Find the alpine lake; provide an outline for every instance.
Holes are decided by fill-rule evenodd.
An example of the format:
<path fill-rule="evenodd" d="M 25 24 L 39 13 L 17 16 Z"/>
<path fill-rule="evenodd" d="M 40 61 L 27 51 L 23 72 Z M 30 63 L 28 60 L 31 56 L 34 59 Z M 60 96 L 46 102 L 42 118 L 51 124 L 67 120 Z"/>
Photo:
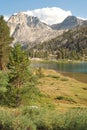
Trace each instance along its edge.
<path fill-rule="evenodd" d="M 32 67 L 37 68 L 41 68 L 39 67 L 46 69 L 51 69 L 57 71 L 63 75 L 66 76 L 73 78 L 81 82 L 87 83 L 87 62 L 82 61 L 80 62 L 60 62 L 56 61 L 58 62 L 52 61 L 39 61 L 35 60 L 37 61 L 33 61 L 31 64 Z"/>

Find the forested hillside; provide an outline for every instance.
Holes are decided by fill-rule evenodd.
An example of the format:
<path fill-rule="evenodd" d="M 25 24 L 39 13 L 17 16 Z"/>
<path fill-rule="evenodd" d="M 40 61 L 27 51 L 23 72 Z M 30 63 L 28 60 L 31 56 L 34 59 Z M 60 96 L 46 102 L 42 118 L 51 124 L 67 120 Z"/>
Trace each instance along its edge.
<path fill-rule="evenodd" d="M 30 52 L 29 52 L 32 57 L 48 58 L 52 57 L 50 58 L 63 59 L 85 59 L 86 61 L 87 57 L 87 26 L 79 26 L 73 29 L 68 30 L 68 31 L 63 33 L 62 35 L 57 37 L 53 39 L 48 41 L 41 44 L 41 43 L 35 46 L 33 46 L 35 47 L 31 49 Z"/>

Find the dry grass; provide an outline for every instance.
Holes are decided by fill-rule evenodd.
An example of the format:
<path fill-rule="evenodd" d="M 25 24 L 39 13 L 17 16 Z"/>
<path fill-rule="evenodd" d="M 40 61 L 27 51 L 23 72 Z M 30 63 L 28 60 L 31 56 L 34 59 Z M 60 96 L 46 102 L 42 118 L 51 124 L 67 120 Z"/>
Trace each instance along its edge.
<path fill-rule="evenodd" d="M 63 76 L 57 72 L 52 70 L 43 70 L 43 72 L 44 76 L 39 79 L 39 82 L 37 86 L 43 94 L 47 96 L 47 97 L 51 99 L 54 104 L 59 107 L 60 106 L 61 108 L 74 107 L 87 107 L 87 84 L 77 81 L 74 79 Z M 60 96 L 63 98 L 61 99 L 57 98 Z M 86 89 L 83 89 L 84 88 Z"/>

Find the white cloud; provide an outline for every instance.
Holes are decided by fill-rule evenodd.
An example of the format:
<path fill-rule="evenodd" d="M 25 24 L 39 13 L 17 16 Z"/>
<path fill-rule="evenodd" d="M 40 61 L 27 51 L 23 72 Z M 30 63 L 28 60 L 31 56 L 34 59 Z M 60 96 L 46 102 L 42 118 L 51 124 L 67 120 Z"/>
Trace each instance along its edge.
<path fill-rule="evenodd" d="M 5 14 L 4 19 L 7 21 L 8 20 L 10 16 L 7 15 L 7 17 Z"/>
<path fill-rule="evenodd" d="M 83 20 L 87 20 L 87 18 L 77 17 L 79 19 Z"/>
<path fill-rule="evenodd" d="M 48 8 L 44 8 L 32 10 L 25 11 L 24 13 L 29 15 L 30 16 L 34 16 L 38 17 L 41 21 L 51 25 L 52 24 L 61 23 L 67 16 L 71 16 L 72 15 L 71 11 L 67 11 L 57 7 L 50 7 L 52 8 L 46 7 Z M 9 19 L 10 15 L 5 15 L 4 18 L 6 21 Z M 17 13 L 14 13 L 15 16 Z"/>
<path fill-rule="evenodd" d="M 71 16 L 72 15 L 71 11 L 66 11 L 62 9 L 57 7 L 53 7 L 49 8 L 47 8 L 49 7 L 40 9 L 30 10 L 23 13 L 25 13 L 31 16 L 36 16 L 37 17 L 42 21 L 46 23 L 51 25 L 52 24 L 59 23 L 63 21 L 67 16 Z"/>

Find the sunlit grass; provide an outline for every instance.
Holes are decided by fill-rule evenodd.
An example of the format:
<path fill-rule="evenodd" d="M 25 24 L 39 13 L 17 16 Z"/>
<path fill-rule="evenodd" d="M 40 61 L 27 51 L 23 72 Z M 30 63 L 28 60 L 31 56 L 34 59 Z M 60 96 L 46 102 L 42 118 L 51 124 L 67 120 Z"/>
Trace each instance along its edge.
<path fill-rule="evenodd" d="M 87 106 L 87 90 L 86 92 L 87 85 L 84 83 L 77 81 L 74 79 L 63 76 L 57 72 L 52 70 L 43 70 L 44 76 L 45 77 L 40 78 L 38 83 L 37 86 L 41 92 L 42 93 L 50 98 L 55 105 L 56 103 L 56 105 L 58 108 L 60 104 L 60 107 L 62 103 L 63 104 L 65 108 L 67 105 L 72 107 L 73 106 L 77 107 L 78 106 Z M 55 100 L 58 96 L 60 97 L 64 97 L 64 99 L 62 100 Z"/>

